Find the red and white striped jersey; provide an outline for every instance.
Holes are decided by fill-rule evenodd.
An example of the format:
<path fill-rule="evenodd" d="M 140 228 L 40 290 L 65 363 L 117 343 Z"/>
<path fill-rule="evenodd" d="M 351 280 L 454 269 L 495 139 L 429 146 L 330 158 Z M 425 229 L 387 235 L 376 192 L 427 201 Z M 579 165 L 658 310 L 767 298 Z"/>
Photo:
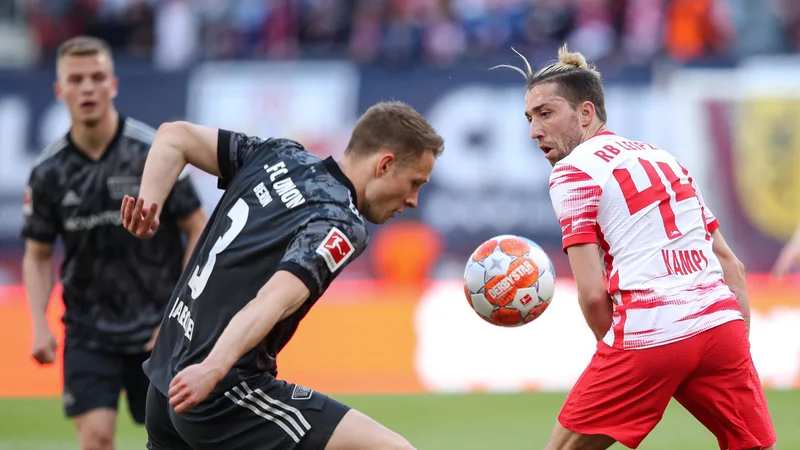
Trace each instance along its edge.
<path fill-rule="evenodd" d="M 550 179 L 550 196 L 562 230 L 564 252 L 569 246 L 586 243 L 597 243 L 603 259 L 608 292 L 616 306 L 612 326 L 602 341 L 619 349 L 640 349 L 662 345 L 684 339 L 729 321 L 743 319 L 737 300 L 723 280 L 721 265 L 713 252 L 710 234 L 720 225 L 705 204 L 698 188 L 689 174 L 672 155 L 651 144 L 628 140 L 609 132 L 601 132 L 575 148 L 572 153 L 554 166 Z"/>

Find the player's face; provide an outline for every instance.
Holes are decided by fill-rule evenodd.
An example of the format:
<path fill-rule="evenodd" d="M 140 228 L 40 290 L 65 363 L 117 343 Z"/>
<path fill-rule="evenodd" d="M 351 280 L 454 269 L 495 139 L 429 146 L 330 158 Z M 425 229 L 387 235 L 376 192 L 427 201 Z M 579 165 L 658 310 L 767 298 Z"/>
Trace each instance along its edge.
<path fill-rule="evenodd" d="M 415 208 L 417 206 L 419 190 L 422 185 L 429 181 L 430 174 L 433 168 L 435 158 L 432 150 L 423 153 L 417 161 L 403 165 L 399 165 L 391 153 L 384 154 L 378 161 L 375 179 L 368 183 L 365 193 L 362 215 L 370 222 L 378 224 L 383 223 L 403 211 L 405 207 Z"/>
<path fill-rule="evenodd" d="M 118 81 L 113 73 L 112 63 L 105 54 L 96 55 L 67 56 L 58 61 L 58 77 L 54 87 L 56 96 L 65 102 L 68 109 L 73 123 L 81 123 L 87 126 L 95 126 L 111 109 L 112 102 L 117 94 Z"/>
<path fill-rule="evenodd" d="M 578 112 L 561 96 L 557 95 L 555 83 L 543 83 L 535 86 L 527 92 L 525 97 L 526 109 L 526 117 L 530 124 L 530 136 L 537 141 L 547 160 L 553 165 L 570 154 L 572 150 L 582 142 L 582 132 Z"/>

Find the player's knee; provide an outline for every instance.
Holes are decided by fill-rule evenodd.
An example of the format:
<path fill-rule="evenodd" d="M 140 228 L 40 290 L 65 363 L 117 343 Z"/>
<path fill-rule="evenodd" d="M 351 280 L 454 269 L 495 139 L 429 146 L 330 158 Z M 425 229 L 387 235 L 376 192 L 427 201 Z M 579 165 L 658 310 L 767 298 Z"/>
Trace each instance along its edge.
<path fill-rule="evenodd" d="M 81 433 L 80 440 L 81 450 L 113 450 L 114 447 L 113 442 L 113 433 L 95 430 L 88 430 L 85 432 Z"/>
<path fill-rule="evenodd" d="M 412 445 L 404 438 L 394 432 L 394 436 L 386 444 L 383 448 L 394 450 L 416 450 L 416 448 Z"/>

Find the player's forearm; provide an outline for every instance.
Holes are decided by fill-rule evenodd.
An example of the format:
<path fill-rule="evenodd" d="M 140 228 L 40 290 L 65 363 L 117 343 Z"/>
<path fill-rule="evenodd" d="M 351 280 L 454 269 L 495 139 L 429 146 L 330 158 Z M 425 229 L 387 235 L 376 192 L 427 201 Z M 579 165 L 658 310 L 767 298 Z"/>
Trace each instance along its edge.
<path fill-rule="evenodd" d="M 33 321 L 35 326 L 46 325 L 47 321 L 46 316 L 47 309 L 54 284 L 53 271 L 50 258 L 45 258 L 26 255 L 23 259 L 22 271 L 23 273 L 23 280 L 27 293 Z"/>
<path fill-rule="evenodd" d="M 235 315 L 226 327 L 211 352 L 203 363 L 208 365 L 220 378 L 226 374 L 237 360 L 263 340 L 272 329 L 276 323 L 294 312 L 309 297 L 309 293 L 303 284 L 299 290 L 296 283 L 302 283 L 296 279 L 286 282 L 287 275 L 293 278 L 295 277 L 279 270 L 273 277 L 246 306 Z"/>
<path fill-rule="evenodd" d="M 147 157 L 143 173 L 139 195 L 146 203 L 155 202 L 158 206 L 158 211 L 160 212 L 166 199 L 176 182 L 181 172 L 185 168 L 187 161 L 174 132 L 170 132 L 170 128 L 162 126 L 157 133 Z"/>
<path fill-rule="evenodd" d="M 608 297 L 603 298 L 579 299 L 580 306 L 587 324 L 595 336 L 597 341 L 601 341 L 612 325 L 613 319 L 613 307 Z"/>
<path fill-rule="evenodd" d="M 226 374 L 238 359 L 262 341 L 278 321 L 282 313 L 275 305 L 271 305 L 260 302 L 256 299 L 252 301 L 236 314 L 225 329 L 204 363 L 215 369 L 216 374 L 220 378 Z"/>
<path fill-rule="evenodd" d="M 718 257 L 723 270 L 723 276 L 725 282 L 734 294 L 736 298 L 748 329 L 749 331 L 750 317 L 749 297 L 747 291 L 745 270 L 743 264 L 736 257 Z"/>

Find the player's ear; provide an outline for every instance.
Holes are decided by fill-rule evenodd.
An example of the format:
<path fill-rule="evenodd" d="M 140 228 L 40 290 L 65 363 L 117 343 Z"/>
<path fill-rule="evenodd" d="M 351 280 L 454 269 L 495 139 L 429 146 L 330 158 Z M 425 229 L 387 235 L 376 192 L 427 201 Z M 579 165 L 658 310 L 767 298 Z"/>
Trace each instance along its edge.
<path fill-rule="evenodd" d="M 114 99 L 117 97 L 118 91 L 119 82 L 118 77 L 114 76 L 112 78 L 112 87 L 111 98 Z"/>
<path fill-rule="evenodd" d="M 61 99 L 62 97 L 62 93 L 60 85 L 57 79 L 53 84 L 53 88 L 54 94 L 56 98 Z"/>
<path fill-rule="evenodd" d="M 376 178 L 380 178 L 387 174 L 391 170 L 393 166 L 396 162 L 394 155 L 388 152 L 382 155 L 379 159 L 376 169 Z"/>
<path fill-rule="evenodd" d="M 585 127 L 589 125 L 592 121 L 596 114 L 595 107 L 593 103 L 589 101 L 585 101 L 580 105 L 579 110 L 581 125 Z"/>

